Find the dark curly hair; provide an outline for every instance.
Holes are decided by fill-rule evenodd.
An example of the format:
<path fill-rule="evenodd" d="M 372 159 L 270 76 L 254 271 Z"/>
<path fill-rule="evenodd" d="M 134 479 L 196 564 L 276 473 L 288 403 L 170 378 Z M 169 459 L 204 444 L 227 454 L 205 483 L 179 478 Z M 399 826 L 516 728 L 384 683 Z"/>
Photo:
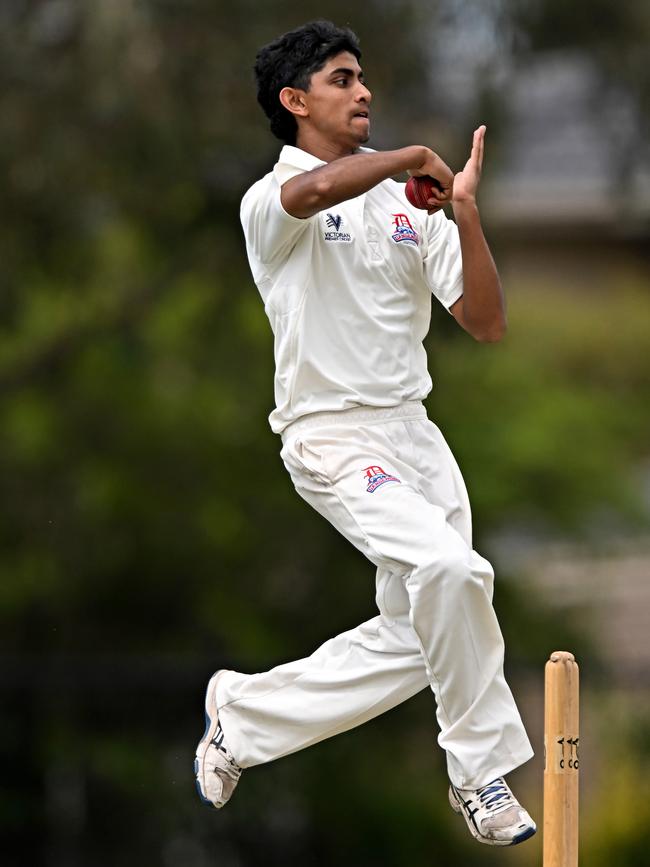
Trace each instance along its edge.
<path fill-rule="evenodd" d="M 359 60 L 361 56 L 358 37 L 352 30 L 335 26 L 331 21 L 316 20 L 286 33 L 264 46 L 258 51 L 254 68 L 257 85 L 257 99 L 269 119 L 272 133 L 287 144 L 295 145 L 298 126 L 293 115 L 283 107 L 279 99 L 279 93 L 285 87 L 295 87 L 308 91 L 310 84 L 311 76 L 322 68 L 330 58 L 344 51 L 349 51 Z"/>

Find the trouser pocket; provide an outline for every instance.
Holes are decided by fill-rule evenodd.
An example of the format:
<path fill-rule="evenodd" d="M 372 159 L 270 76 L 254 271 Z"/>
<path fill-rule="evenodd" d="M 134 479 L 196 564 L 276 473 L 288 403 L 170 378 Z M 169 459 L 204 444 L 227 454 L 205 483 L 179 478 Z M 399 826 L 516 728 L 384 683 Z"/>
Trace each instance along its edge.
<path fill-rule="evenodd" d="M 284 444 L 280 455 L 287 469 L 295 482 L 295 475 L 306 475 L 322 483 L 329 483 L 329 478 L 325 469 L 322 450 L 314 445 L 305 437 L 299 435 L 287 440 Z"/>

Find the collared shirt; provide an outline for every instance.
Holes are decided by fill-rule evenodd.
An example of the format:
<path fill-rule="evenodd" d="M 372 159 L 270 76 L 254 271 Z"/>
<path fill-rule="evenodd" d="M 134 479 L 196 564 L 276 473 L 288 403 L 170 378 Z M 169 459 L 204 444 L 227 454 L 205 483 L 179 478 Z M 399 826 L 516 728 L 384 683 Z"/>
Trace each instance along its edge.
<path fill-rule="evenodd" d="M 277 434 L 293 421 L 306 414 L 365 406 L 385 407 L 425 398 L 432 388 L 423 341 L 430 325 L 431 293 L 448 309 L 462 296 L 462 260 L 457 226 L 440 211 L 433 215 L 412 207 L 404 195 L 404 185 L 387 179 L 363 194 L 302 220 L 287 213 L 281 204 L 280 187 L 294 176 L 326 164 L 301 149 L 285 145 L 273 170 L 250 188 L 242 200 L 241 215 L 250 266 L 274 333 L 276 407 L 268 420 Z"/>

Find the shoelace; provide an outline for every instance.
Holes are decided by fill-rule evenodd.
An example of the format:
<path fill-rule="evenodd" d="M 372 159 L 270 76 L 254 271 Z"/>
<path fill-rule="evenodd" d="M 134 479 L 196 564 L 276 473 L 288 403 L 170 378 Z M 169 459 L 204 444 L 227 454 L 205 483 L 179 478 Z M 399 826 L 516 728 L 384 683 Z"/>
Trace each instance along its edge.
<path fill-rule="evenodd" d="M 502 778 L 498 778 L 489 784 L 478 789 L 476 793 L 482 805 L 489 811 L 494 813 L 499 812 L 515 804 L 515 800 Z"/>
<path fill-rule="evenodd" d="M 211 743 L 220 751 L 225 755 L 231 765 L 240 773 L 242 769 L 237 764 L 225 743 L 223 730 L 219 723 L 214 737 L 212 738 Z"/>

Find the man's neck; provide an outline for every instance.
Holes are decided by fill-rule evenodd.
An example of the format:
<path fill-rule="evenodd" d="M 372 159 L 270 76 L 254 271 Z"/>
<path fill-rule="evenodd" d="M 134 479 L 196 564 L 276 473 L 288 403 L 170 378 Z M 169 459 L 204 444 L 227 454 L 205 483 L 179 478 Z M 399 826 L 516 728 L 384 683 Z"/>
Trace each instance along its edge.
<path fill-rule="evenodd" d="M 345 156 L 351 155 L 355 152 L 356 147 L 348 142 L 344 144 L 338 142 L 323 140 L 321 137 L 310 135 L 310 131 L 303 132 L 299 131 L 296 141 L 296 146 L 301 149 L 321 160 L 328 163 Z"/>

